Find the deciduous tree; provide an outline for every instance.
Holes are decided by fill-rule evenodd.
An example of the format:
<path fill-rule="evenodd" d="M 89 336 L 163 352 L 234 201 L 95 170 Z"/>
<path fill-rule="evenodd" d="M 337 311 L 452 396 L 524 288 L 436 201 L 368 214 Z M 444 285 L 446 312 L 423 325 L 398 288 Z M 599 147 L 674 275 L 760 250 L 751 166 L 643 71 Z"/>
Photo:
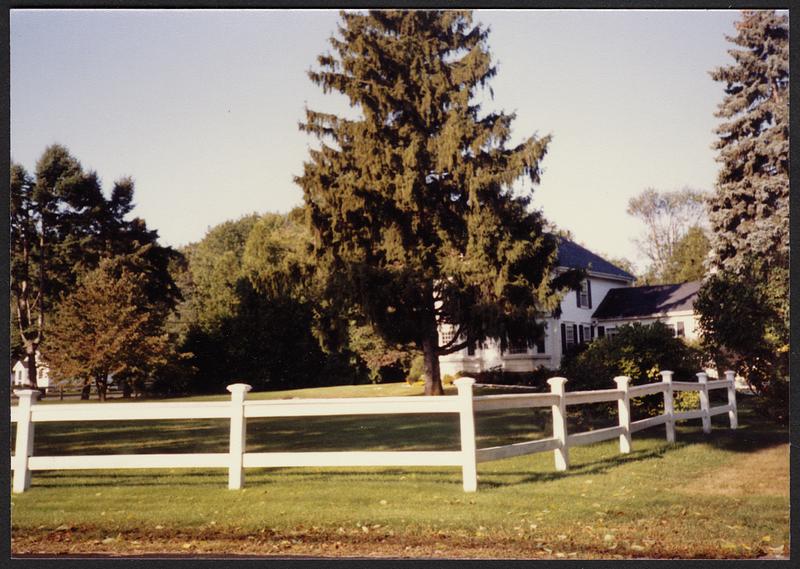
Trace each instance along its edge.
<path fill-rule="evenodd" d="M 301 129 L 319 138 L 296 182 L 303 188 L 308 221 L 313 230 L 315 261 L 328 285 L 328 297 L 341 304 L 356 306 L 388 341 L 415 344 L 426 356 L 426 394 L 442 394 L 438 357 L 491 337 L 499 339 L 504 348 L 512 338 L 534 342 L 543 331 L 536 317 L 557 304 L 549 277 L 556 255 L 556 239 L 543 231 L 544 217 L 531 207 L 531 190 L 515 188 L 515 183 L 526 177 L 531 186 L 539 181 L 540 165 L 551 137 L 530 136 L 511 144 L 513 114 L 483 111 L 475 96 L 497 74 L 487 45 L 489 30 L 474 22 L 470 11 L 390 11 L 342 12 L 338 35 L 329 39 L 334 52 L 322 55 L 308 77 L 325 91 L 343 93 L 360 116 L 349 118 L 308 109 Z M 452 341 L 439 342 L 438 325 L 452 324 L 457 329 Z"/>
<path fill-rule="evenodd" d="M 48 340 L 43 346 L 43 354 L 50 368 L 52 377 L 58 381 L 79 381 L 85 385 L 95 382 L 100 399 L 104 400 L 109 375 L 117 375 L 145 377 L 161 366 L 178 357 L 164 327 L 167 315 L 160 303 L 150 302 L 148 295 L 148 274 L 135 268 L 142 265 L 142 259 L 117 257 L 102 259 L 97 268 L 85 273 L 74 290 L 62 299 L 52 320 L 47 327 Z"/>
<path fill-rule="evenodd" d="M 667 283 L 667 266 L 674 254 L 676 246 L 685 236 L 690 228 L 705 221 L 705 205 L 706 193 L 689 188 L 672 191 L 661 191 L 647 187 L 643 192 L 629 200 L 627 213 L 641 220 L 645 225 L 645 235 L 635 241 L 639 249 L 650 261 L 646 278 L 649 284 Z"/>

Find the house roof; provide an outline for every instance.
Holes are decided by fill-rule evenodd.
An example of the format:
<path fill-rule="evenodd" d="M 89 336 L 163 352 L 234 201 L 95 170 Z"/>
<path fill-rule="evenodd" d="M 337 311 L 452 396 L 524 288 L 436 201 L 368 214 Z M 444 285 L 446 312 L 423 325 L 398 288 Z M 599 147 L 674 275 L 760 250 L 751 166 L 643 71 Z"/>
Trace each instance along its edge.
<path fill-rule="evenodd" d="M 692 310 L 702 281 L 695 281 L 686 283 L 611 289 L 594 312 L 593 318 L 600 319 L 617 319 L 642 317 L 665 314 L 679 311 Z"/>
<path fill-rule="evenodd" d="M 573 269 L 584 269 L 617 277 L 631 281 L 635 280 L 634 276 L 609 262 L 594 253 L 570 240 L 563 237 L 558 237 L 558 266 Z"/>

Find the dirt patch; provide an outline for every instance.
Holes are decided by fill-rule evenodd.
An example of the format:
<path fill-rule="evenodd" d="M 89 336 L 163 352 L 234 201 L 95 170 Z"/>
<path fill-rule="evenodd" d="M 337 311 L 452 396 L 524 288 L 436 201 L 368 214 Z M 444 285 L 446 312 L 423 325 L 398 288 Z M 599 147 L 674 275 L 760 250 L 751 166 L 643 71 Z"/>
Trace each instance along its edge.
<path fill-rule="evenodd" d="M 105 557 L 138 557 L 161 556 L 195 558 L 217 557 L 312 558 L 366 558 L 551 559 L 701 558 L 751 558 L 788 553 L 783 546 L 774 549 L 757 545 L 734 551 L 722 549 L 710 541 L 679 540 L 671 543 L 666 535 L 651 539 L 627 539 L 621 534 L 619 541 L 611 544 L 595 538 L 571 539 L 565 535 L 543 541 L 535 539 L 492 538 L 488 539 L 435 533 L 430 535 L 354 536 L 320 533 L 265 534 L 236 536 L 200 531 L 158 535 L 147 532 L 130 531 L 103 538 L 98 528 L 73 527 L 60 531 L 14 531 L 12 539 L 12 557 L 59 557 L 82 556 Z"/>
<path fill-rule="evenodd" d="M 747 454 L 689 483 L 685 488 L 686 492 L 719 496 L 745 496 L 754 494 L 783 497 L 789 497 L 789 444 L 783 444 Z"/>

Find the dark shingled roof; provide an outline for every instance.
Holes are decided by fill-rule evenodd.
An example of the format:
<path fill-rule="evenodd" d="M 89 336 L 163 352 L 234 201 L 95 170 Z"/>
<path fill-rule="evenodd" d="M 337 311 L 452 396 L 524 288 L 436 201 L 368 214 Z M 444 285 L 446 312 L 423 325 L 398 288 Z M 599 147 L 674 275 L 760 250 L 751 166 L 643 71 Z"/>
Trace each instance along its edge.
<path fill-rule="evenodd" d="M 558 266 L 575 269 L 585 269 L 634 281 L 635 277 L 629 273 L 619 268 L 585 248 L 563 237 L 558 237 Z"/>
<path fill-rule="evenodd" d="M 681 284 L 646 286 L 611 289 L 597 308 L 592 317 L 598 319 L 609 319 L 634 318 L 662 314 L 669 312 L 693 309 L 694 302 L 702 281 L 694 281 Z"/>

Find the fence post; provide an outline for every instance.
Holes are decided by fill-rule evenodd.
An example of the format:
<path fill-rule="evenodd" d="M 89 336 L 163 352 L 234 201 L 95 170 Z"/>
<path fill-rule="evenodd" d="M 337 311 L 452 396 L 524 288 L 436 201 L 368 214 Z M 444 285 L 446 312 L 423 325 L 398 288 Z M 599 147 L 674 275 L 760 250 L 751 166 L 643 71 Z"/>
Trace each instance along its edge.
<path fill-rule="evenodd" d="M 710 404 L 709 393 L 707 387 L 708 375 L 704 372 L 700 372 L 695 375 L 697 375 L 701 388 L 699 392 L 700 403 L 702 414 L 702 422 L 703 432 L 707 434 L 711 432 Z"/>
<path fill-rule="evenodd" d="M 231 394 L 231 411 L 229 457 L 229 472 L 228 489 L 241 489 L 244 483 L 243 456 L 245 450 L 246 430 L 246 423 L 243 404 L 247 392 L 252 389 L 251 385 L 240 383 L 227 385 L 227 389 Z"/>
<path fill-rule="evenodd" d="M 729 370 L 725 372 L 726 380 L 730 382 L 727 389 L 728 393 L 728 403 L 731 409 L 728 414 L 729 415 L 730 425 L 731 429 L 738 429 L 738 414 L 736 398 L 735 378 L 736 372 Z"/>
<path fill-rule="evenodd" d="M 664 413 L 667 417 L 666 426 L 666 442 L 675 443 L 675 418 L 674 420 L 673 388 L 672 384 L 673 378 L 673 371 L 665 370 L 660 372 L 663 381 L 666 385 L 666 389 L 664 391 Z"/>
<path fill-rule="evenodd" d="M 623 428 L 623 432 L 619 438 L 621 453 L 631 453 L 631 437 L 630 422 L 631 424 L 630 407 L 629 384 L 631 378 L 627 376 L 618 376 L 613 379 L 617 385 L 617 389 L 623 391 L 623 395 L 622 399 L 618 400 L 618 404 L 619 426 Z"/>
<path fill-rule="evenodd" d="M 555 462 L 555 466 L 556 470 L 561 471 L 567 470 L 569 463 L 569 454 L 567 440 L 567 417 L 566 408 L 565 385 L 567 379 L 563 377 L 556 377 L 546 380 L 551 388 L 551 393 L 559 396 L 559 403 L 552 406 L 553 422 L 553 437 L 559 442 L 559 447 L 554 450 Z"/>
<path fill-rule="evenodd" d="M 475 492 L 477 488 L 477 465 L 473 397 L 473 387 L 475 379 L 468 377 L 461 377 L 453 382 L 457 389 L 460 406 L 459 414 L 460 424 L 460 434 L 462 458 L 462 470 L 463 488 L 465 492 Z"/>
<path fill-rule="evenodd" d="M 31 420 L 31 406 L 35 400 L 35 396 L 39 394 L 38 390 L 26 389 L 13 391 L 18 397 L 18 409 L 16 439 L 15 443 L 14 468 L 12 487 L 13 493 L 22 493 L 31 486 L 31 473 L 29 469 L 28 459 L 33 453 L 34 431 L 34 425 Z"/>

